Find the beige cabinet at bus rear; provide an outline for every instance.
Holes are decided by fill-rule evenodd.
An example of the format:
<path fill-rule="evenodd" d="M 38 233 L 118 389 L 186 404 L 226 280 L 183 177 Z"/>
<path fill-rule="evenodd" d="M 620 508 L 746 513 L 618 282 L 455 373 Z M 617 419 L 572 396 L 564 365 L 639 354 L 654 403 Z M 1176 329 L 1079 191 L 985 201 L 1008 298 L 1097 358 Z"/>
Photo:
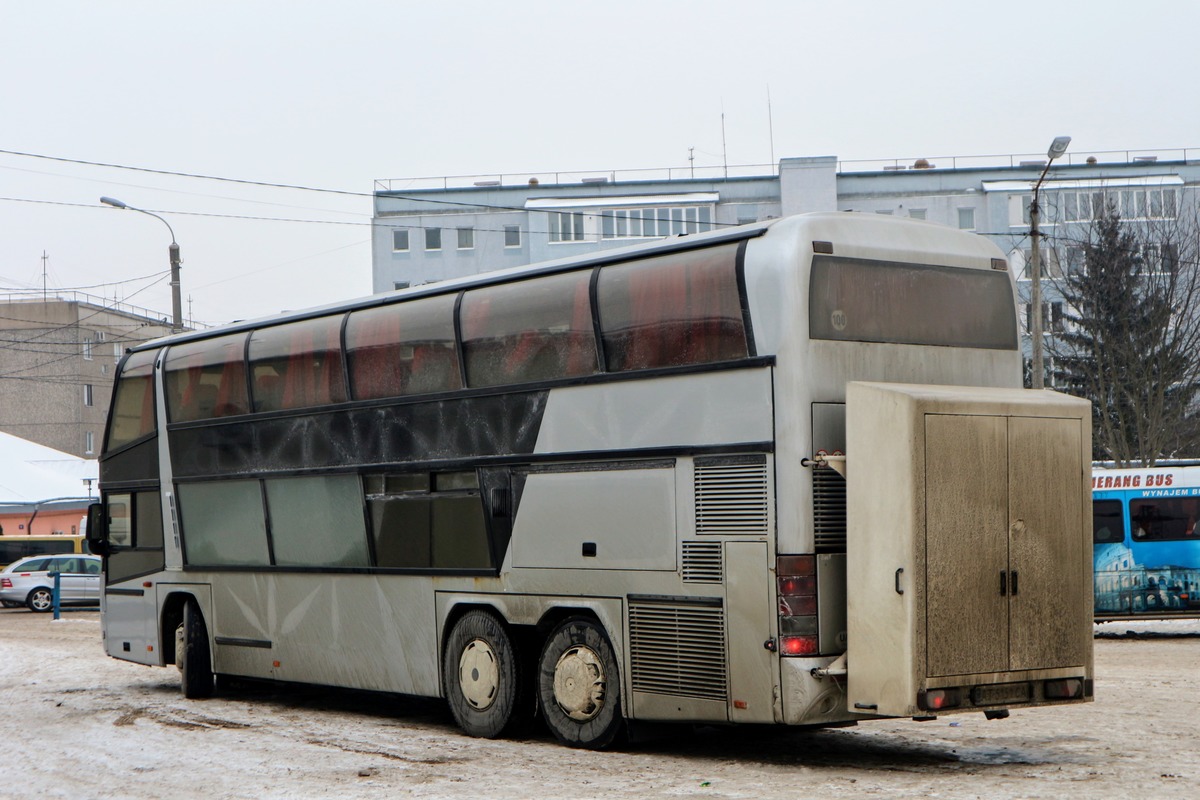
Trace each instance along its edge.
<path fill-rule="evenodd" d="M 1020 695 L 1031 682 L 1066 677 L 1091 677 L 1090 407 L 1087 402 L 1055 393 L 1028 390 L 851 383 L 847 399 L 847 478 L 848 700 L 853 711 L 891 715 L 927 715 L 918 703 L 921 692 L 950 686 L 968 690 L 972 697 L 1004 697 L 1005 687 L 1016 687 L 1013 705 L 1037 703 L 1037 695 Z"/>

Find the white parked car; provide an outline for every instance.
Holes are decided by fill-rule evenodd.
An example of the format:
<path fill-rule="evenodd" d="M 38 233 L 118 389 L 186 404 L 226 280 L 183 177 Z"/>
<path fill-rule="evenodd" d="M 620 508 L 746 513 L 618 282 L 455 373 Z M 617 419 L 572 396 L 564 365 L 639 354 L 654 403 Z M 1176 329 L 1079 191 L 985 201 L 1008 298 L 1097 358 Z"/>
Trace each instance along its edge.
<path fill-rule="evenodd" d="M 60 605 L 99 605 L 102 582 L 102 560 L 99 556 L 79 554 L 28 556 L 7 566 L 0 573 L 0 599 L 5 606 L 12 607 L 23 605 L 36 612 L 50 611 L 53 606 L 54 572 L 60 573 Z"/>

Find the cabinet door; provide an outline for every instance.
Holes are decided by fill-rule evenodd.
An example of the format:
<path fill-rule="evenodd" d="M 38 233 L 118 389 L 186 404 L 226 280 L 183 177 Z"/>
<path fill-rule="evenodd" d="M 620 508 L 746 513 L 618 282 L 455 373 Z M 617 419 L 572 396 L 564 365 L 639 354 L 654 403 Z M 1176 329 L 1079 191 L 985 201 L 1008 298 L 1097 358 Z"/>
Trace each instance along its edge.
<path fill-rule="evenodd" d="M 1009 636 L 1008 597 L 1000 595 L 999 580 L 1008 565 L 1008 444 L 1007 421 L 1004 417 L 930 414 L 925 416 L 926 436 L 926 639 L 927 675 L 938 676 L 1005 671 L 1009 664 Z"/>
<path fill-rule="evenodd" d="M 1012 417 L 1010 423 L 1010 585 L 1016 584 L 1011 594 L 1011 668 L 1015 670 L 1079 665 L 1085 663 L 1090 627 L 1084 619 L 1089 613 L 1083 552 L 1086 543 L 1083 531 L 1081 421 L 1070 419 Z M 1057 455 L 1076 454 L 1071 466 L 1064 468 L 1064 457 L 1044 458 L 1041 454 L 1053 452 Z"/>

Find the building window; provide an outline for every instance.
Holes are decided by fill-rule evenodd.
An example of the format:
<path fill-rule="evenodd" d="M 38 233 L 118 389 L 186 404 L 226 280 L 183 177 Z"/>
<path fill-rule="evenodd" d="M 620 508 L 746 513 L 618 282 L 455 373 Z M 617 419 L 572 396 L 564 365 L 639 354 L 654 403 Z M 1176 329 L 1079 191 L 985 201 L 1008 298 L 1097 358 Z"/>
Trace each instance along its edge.
<path fill-rule="evenodd" d="M 971 208 L 958 208 L 958 228 L 964 230 L 975 230 L 975 210 L 972 206 Z"/>
<path fill-rule="evenodd" d="M 90 407 L 94 406 L 94 399 L 93 384 L 84 384 L 83 389 L 83 402 L 85 406 Z"/>
<path fill-rule="evenodd" d="M 406 228 L 401 230 L 393 230 L 393 252 L 405 252 L 409 250 L 409 232 Z"/>
<path fill-rule="evenodd" d="M 519 225 L 504 225 L 504 246 L 508 248 L 521 247 L 521 233 Z"/>
<path fill-rule="evenodd" d="M 466 250 L 473 249 L 474 245 L 474 231 L 473 227 L 461 227 L 457 229 L 457 249 L 462 250 Z"/>
<path fill-rule="evenodd" d="M 84 339 L 83 344 L 83 358 L 86 360 L 92 360 L 93 356 L 92 348 L 93 342 L 92 338 L 89 337 Z"/>
<path fill-rule="evenodd" d="M 607 209 L 601 212 L 601 237 L 605 239 L 665 237 L 707 231 L 711 229 L 711 207 L 668 207 Z"/>
<path fill-rule="evenodd" d="M 561 212 L 548 212 L 549 230 L 549 242 L 554 243 L 584 241 L 584 217 L 583 213 Z"/>
<path fill-rule="evenodd" d="M 85 433 L 85 454 L 93 454 L 95 450 L 94 445 L 94 432 L 89 431 Z"/>
<path fill-rule="evenodd" d="M 442 246 L 441 239 L 441 228 L 425 228 L 425 251 L 435 251 L 440 250 Z"/>

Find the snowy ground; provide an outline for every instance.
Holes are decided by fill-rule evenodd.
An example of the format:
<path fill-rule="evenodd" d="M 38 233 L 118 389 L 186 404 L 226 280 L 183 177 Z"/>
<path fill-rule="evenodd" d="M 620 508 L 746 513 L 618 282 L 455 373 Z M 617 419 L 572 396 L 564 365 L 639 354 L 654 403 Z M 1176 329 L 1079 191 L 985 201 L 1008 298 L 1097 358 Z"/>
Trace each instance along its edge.
<path fill-rule="evenodd" d="M 246 684 L 215 700 L 185 701 L 179 694 L 176 670 L 140 666 L 109 659 L 100 650 L 97 611 L 66 612 L 60 622 L 22 610 L 0 610 L 0 795 L 27 798 L 460 798 L 797 798 L 834 796 L 896 798 L 1022 798 L 1195 797 L 1200 776 L 1200 622 L 1110 623 L 1096 627 L 1097 701 L 1065 709 L 1034 709 L 992 723 L 973 713 L 921 723 L 904 720 L 864 723 L 856 728 L 807 731 L 779 728 L 673 729 L 668 736 L 612 752 L 580 752 L 561 747 L 539 730 L 520 740 L 482 741 L 459 734 L 442 703 L 355 693 Z"/>

